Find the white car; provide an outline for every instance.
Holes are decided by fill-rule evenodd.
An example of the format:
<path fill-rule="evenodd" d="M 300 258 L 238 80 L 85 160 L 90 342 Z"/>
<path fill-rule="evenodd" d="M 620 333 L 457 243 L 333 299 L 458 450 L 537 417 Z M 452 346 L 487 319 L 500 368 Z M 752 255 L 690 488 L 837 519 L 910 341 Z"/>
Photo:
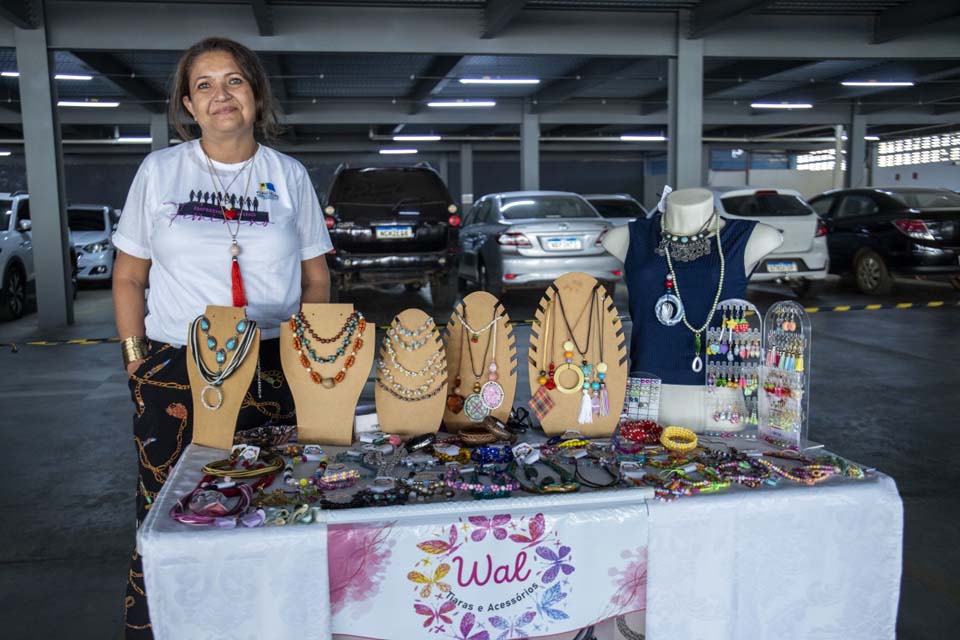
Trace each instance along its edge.
<path fill-rule="evenodd" d="M 111 236 L 116 226 L 113 209 L 107 205 L 85 204 L 77 204 L 67 206 L 68 224 L 72 243 L 77 253 L 78 280 L 90 282 L 110 282 L 112 278 L 112 270 L 116 255 L 116 248 L 112 245 Z"/>
<path fill-rule="evenodd" d="M 760 262 L 751 277 L 751 282 L 782 282 L 788 284 L 800 298 L 820 287 L 829 272 L 829 256 L 826 239 L 827 227 L 798 191 L 789 189 L 752 187 L 712 187 L 716 206 L 722 216 L 731 219 L 744 219 L 755 220 L 778 229 L 783 235 L 783 244 Z"/>
<path fill-rule="evenodd" d="M 648 218 L 649 214 L 638 201 L 628 194 L 591 194 L 582 196 L 613 226 L 624 226 L 639 218 Z"/>
<path fill-rule="evenodd" d="M 34 269 L 30 212 L 28 195 L 21 192 L 14 193 L 0 193 L 0 317 L 7 319 L 19 319 L 24 313 L 28 283 L 34 280 Z"/>

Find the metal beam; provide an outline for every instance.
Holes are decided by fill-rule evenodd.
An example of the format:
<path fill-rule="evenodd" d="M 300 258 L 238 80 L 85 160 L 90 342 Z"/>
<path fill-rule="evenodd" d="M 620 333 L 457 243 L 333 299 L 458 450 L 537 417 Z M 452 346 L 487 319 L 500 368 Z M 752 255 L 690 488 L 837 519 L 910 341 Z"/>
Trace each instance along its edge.
<path fill-rule="evenodd" d="M 496 38 L 520 13 L 526 4 L 526 0 L 487 0 L 483 10 L 483 28 L 480 37 L 484 39 Z"/>
<path fill-rule="evenodd" d="M 861 101 L 860 112 L 864 114 L 872 114 L 885 111 L 897 110 L 906 107 L 923 107 L 960 97 L 960 76 L 954 81 L 944 81 L 940 83 L 926 85 L 888 92 L 879 97 Z"/>
<path fill-rule="evenodd" d="M 250 0 L 251 8 L 257 27 L 258 32 L 261 37 L 269 37 L 275 35 L 272 10 L 268 0 Z"/>
<path fill-rule="evenodd" d="M 464 56 L 447 56 L 435 56 L 423 74 L 415 83 L 404 99 L 410 103 L 410 113 L 418 113 L 424 109 L 422 102 L 431 95 L 461 61 Z"/>
<path fill-rule="evenodd" d="M 88 51 L 77 51 L 72 54 L 122 90 L 140 102 L 144 108 L 153 113 L 161 113 L 165 111 L 167 96 L 157 90 L 148 82 L 136 76 L 135 72 L 111 53 Z"/>
<path fill-rule="evenodd" d="M 65 192 L 60 133 L 56 107 L 56 89 L 51 70 L 53 66 L 53 53 L 48 50 L 45 28 L 26 29 L 14 28 L 19 75 L 19 81 L 23 122 L 27 180 L 31 198 L 32 240 L 36 281 L 39 326 L 43 329 L 57 329 L 73 323 L 73 301 L 69 285 L 72 267 L 68 259 L 68 232 L 65 209 Z"/>
<path fill-rule="evenodd" d="M 26 30 L 39 28 L 40 24 L 40 18 L 35 1 L 27 0 L 0 0 L 0 18 L 5 20 L 17 28 Z"/>
<path fill-rule="evenodd" d="M 570 98 L 581 92 L 607 82 L 613 76 L 636 64 L 636 60 L 632 59 L 612 58 L 597 58 L 587 62 L 568 74 L 570 77 L 557 80 L 549 83 L 530 98 L 534 103 L 533 108 L 535 112 L 542 113 L 545 109 Z"/>
<path fill-rule="evenodd" d="M 747 15 L 763 9 L 777 1 L 775 0 L 702 0 L 691 13 L 689 34 L 689 38 L 701 38 L 705 35 L 720 28 L 729 23 L 740 20 Z"/>
<path fill-rule="evenodd" d="M 874 44 L 889 42 L 926 26 L 945 19 L 960 15 L 960 4 L 955 0 L 911 0 L 906 3 L 891 7 L 879 13 L 875 18 L 873 40 Z"/>

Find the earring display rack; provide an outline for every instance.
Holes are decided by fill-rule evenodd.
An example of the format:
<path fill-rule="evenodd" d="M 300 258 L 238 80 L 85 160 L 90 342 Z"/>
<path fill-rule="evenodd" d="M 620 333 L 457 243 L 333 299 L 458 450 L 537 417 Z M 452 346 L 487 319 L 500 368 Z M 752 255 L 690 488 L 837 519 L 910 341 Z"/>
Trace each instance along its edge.
<path fill-rule="evenodd" d="M 661 379 L 653 374 L 646 372 L 631 372 L 627 379 L 627 386 L 622 418 L 634 421 L 644 420 L 659 421 L 659 414 L 661 383 Z"/>
<path fill-rule="evenodd" d="M 763 317 L 755 305 L 743 299 L 727 299 L 719 303 L 713 321 L 706 334 L 706 348 L 704 420 L 707 435 L 745 431 L 759 425 L 759 410 L 758 391 L 760 387 L 760 370 L 763 363 Z"/>
<path fill-rule="evenodd" d="M 792 301 L 780 301 L 771 306 L 766 315 L 765 350 L 764 362 L 761 369 L 759 437 L 769 443 L 786 448 L 799 450 L 807 439 L 809 418 L 811 327 L 809 316 L 801 305 Z"/>

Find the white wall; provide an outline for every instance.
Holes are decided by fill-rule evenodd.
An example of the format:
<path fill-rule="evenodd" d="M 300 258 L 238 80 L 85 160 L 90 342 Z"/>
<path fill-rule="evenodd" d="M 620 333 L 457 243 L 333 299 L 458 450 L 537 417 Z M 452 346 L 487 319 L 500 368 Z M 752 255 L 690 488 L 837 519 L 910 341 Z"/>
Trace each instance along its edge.
<path fill-rule="evenodd" d="M 960 166 L 947 162 L 916 165 L 907 165 L 896 167 L 883 168 L 875 167 L 873 173 L 873 186 L 905 186 L 938 187 L 953 189 L 960 189 Z M 913 177 L 915 171 L 917 178 Z"/>
<path fill-rule="evenodd" d="M 709 186 L 748 186 L 795 189 L 808 199 L 833 187 L 833 171 L 809 171 L 785 170 L 750 170 L 749 175 L 749 184 L 746 184 L 746 172 L 738 171 L 709 171 L 708 182 Z"/>

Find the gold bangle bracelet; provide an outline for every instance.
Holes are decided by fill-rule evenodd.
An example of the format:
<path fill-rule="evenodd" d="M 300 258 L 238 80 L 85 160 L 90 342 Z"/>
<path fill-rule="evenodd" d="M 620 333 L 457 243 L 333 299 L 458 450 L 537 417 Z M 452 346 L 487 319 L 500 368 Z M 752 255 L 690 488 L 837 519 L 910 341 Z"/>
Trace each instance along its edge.
<path fill-rule="evenodd" d="M 148 345 L 146 339 L 140 336 L 132 336 L 121 341 L 121 345 L 124 368 L 132 362 L 139 360 L 145 359 L 148 354 Z"/>

